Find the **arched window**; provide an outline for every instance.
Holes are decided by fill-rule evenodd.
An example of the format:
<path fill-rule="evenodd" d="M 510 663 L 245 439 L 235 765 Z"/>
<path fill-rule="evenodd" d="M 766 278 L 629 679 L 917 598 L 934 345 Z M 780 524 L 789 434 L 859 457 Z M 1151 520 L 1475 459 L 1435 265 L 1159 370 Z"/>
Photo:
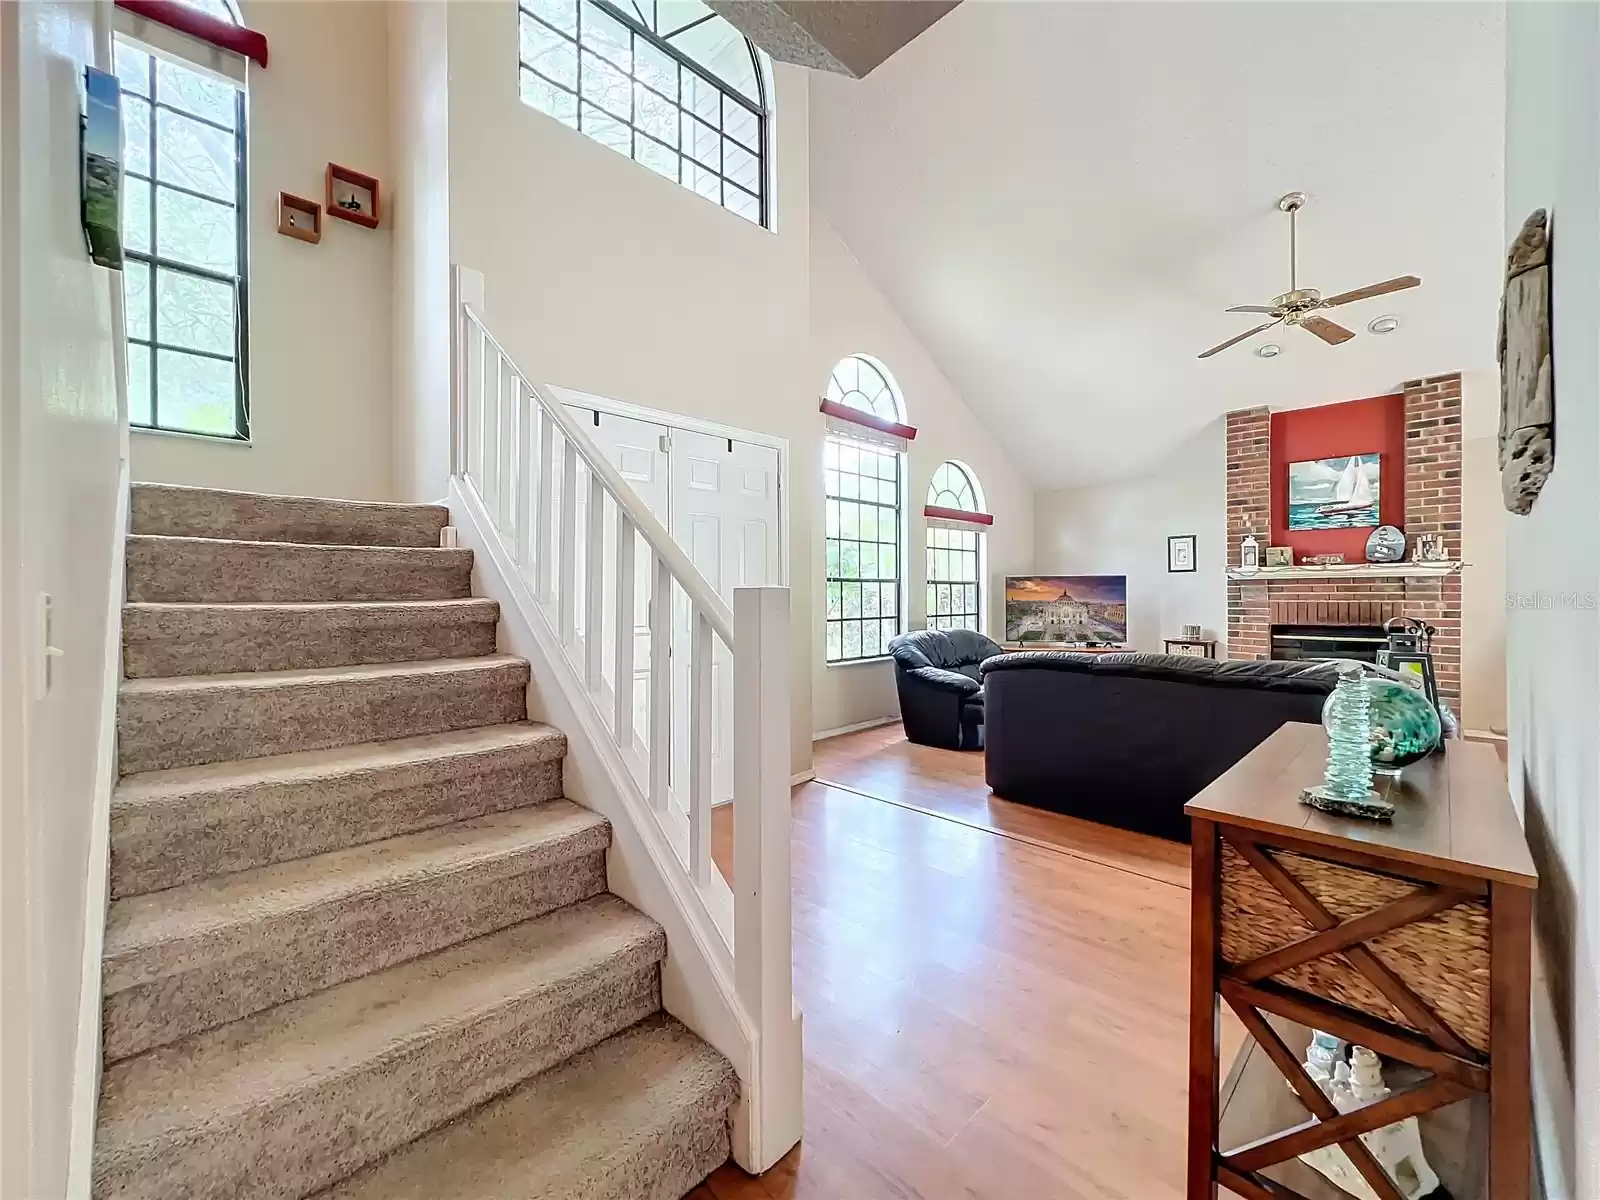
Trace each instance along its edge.
<path fill-rule="evenodd" d="M 983 626 L 981 598 L 981 557 L 982 533 L 976 527 L 962 528 L 932 521 L 927 528 L 926 623 L 930 629 L 964 628 L 981 631 Z M 945 461 L 935 471 L 928 491 L 928 506 L 981 514 L 984 506 L 977 482 L 970 470 L 956 461 Z"/>
<path fill-rule="evenodd" d="M 837 430 L 826 437 L 824 467 L 826 566 L 825 660 L 832 664 L 876 658 L 886 653 L 888 641 L 902 630 L 902 570 L 901 545 L 903 461 L 901 451 L 871 437 L 865 428 L 859 438 Z M 898 424 L 906 419 L 902 400 L 885 367 L 863 356 L 848 356 L 835 367 L 826 392 L 826 399 Z"/>
<path fill-rule="evenodd" d="M 237 80 L 116 33 L 113 63 L 122 88 L 124 306 L 130 424 L 139 427 L 241 440 L 248 438 L 246 148 L 246 100 L 241 59 Z M 237 10 L 220 0 L 186 0 L 193 8 L 233 24 L 241 24 Z"/>
<path fill-rule="evenodd" d="M 524 102 L 752 222 L 769 226 L 767 177 L 768 106 L 758 52 L 732 25 L 696 0 L 520 0 L 520 93 Z"/>

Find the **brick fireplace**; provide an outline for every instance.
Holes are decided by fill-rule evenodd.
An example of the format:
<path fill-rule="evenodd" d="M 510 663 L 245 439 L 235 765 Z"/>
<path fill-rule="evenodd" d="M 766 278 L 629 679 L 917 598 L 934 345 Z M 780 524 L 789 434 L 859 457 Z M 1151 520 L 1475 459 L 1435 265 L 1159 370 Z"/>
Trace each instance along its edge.
<path fill-rule="evenodd" d="M 1335 575 L 1283 574 L 1228 580 L 1228 655 L 1235 659 L 1268 658 L 1271 653 L 1271 631 L 1274 626 L 1372 626 L 1401 615 L 1419 618 L 1438 628 L 1433 644 L 1438 689 L 1459 711 L 1461 582 L 1460 573 L 1420 575 L 1368 574 L 1359 569 Z M 1401 455 L 1384 453 L 1381 487 L 1388 488 L 1397 468 L 1403 473 L 1404 531 L 1409 542 L 1420 533 L 1442 534 L 1448 560 L 1461 560 L 1461 380 L 1459 372 L 1404 382 L 1401 391 L 1404 419 L 1403 463 L 1389 461 Z M 1228 564 L 1236 569 L 1242 537 L 1251 533 L 1264 545 L 1271 541 L 1273 484 L 1272 413 L 1265 407 L 1230 412 L 1227 419 Z M 1374 447 L 1365 444 L 1330 447 L 1328 456 L 1368 452 Z M 1346 553 L 1346 563 L 1361 562 L 1360 556 Z"/>

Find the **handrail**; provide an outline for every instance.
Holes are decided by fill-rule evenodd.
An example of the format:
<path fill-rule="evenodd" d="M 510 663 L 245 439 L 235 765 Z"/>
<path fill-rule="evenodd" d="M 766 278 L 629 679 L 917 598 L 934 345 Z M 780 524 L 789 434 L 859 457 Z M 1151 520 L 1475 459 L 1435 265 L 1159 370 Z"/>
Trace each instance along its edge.
<path fill-rule="evenodd" d="M 666 529 L 560 402 L 549 396 L 542 387 L 531 380 L 488 329 L 483 317 L 465 300 L 460 307 L 470 315 L 479 332 L 507 364 L 602 483 L 654 553 L 666 566 L 698 611 L 705 615 L 718 637 L 731 648 L 734 643 L 732 610 L 711 588 L 708 582 Z"/>

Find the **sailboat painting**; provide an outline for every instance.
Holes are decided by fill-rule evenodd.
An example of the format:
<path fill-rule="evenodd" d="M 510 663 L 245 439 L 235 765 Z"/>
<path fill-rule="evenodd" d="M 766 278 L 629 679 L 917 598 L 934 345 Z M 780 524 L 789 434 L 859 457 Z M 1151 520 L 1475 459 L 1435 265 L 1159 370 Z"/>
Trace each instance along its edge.
<path fill-rule="evenodd" d="M 1308 530 L 1374 527 L 1379 526 L 1380 454 L 1367 454 L 1291 463 L 1288 469 L 1288 530 Z"/>

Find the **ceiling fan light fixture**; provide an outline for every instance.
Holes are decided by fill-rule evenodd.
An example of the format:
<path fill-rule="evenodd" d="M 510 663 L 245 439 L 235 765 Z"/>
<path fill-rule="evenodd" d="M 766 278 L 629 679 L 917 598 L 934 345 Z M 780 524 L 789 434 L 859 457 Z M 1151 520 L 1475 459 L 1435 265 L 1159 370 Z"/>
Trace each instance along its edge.
<path fill-rule="evenodd" d="M 1394 332 L 1400 327 L 1401 321 L 1396 315 L 1381 315 L 1370 321 L 1367 327 L 1369 332 L 1376 335 L 1381 335 Z"/>
<path fill-rule="evenodd" d="M 1256 356 L 1265 359 L 1274 358 L 1281 354 L 1282 350 L 1281 345 L 1274 343 L 1265 343 L 1256 348 L 1254 352 Z"/>

